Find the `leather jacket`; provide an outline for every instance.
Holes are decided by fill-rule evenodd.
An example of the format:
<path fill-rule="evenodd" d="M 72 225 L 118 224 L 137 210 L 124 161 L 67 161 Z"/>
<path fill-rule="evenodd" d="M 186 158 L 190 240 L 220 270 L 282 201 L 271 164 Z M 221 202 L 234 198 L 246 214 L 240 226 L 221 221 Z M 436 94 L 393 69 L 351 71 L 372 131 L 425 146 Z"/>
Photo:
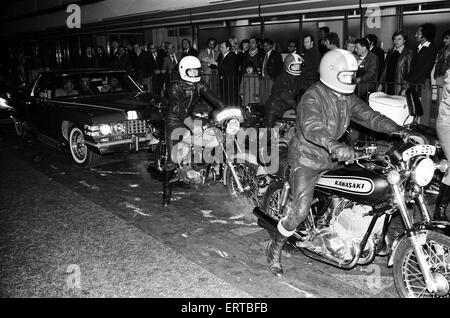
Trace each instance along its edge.
<path fill-rule="evenodd" d="M 196 83 L 190 83 L 180 79 L 176 79 L 170 83 L 167 90 L 169 99 L 169 117 L 172 118 L 174 114 L 180 121 L 184 121 L 184 119 L 191 115 L 194 109 L 195 104 L 197 103 L 201 96 L 208 100 L 213 105 L 214 109 L 221 109 L 225 107 L 224 105 L 216 96 L 206 83 L 202 80 Z"/>
<path fill-rule="evenodd" d="M 409 73 L 410 67 L 411 62 L 413 54 L 412 50 L 406 47 L 404 47 L 398 59 L 395 71 L 395 83 L 399 84 L 400 83 L 404 83 L 406 75 Z M 385 83 L 386 79 L 386 74 L 389 61 L 393 52 L 392 48 L 388 53 L 380 77 L 380 81 Z M 395 94 L 399 95 L 401 91 L 404 87 L 401 85 L 395 85 Z"/>
<path fill-rule="evenodd" d="M 330 169 L 336 166 L 336 162 L 332 161 L 329 150 L 329 145 L 331 141 L 337 141 L 345 132 L 351 120 L 365 127 L 378 132 L 383 132 L 390 135 L 403 129 L 395 122 L 371 108 L 354 94 L 340 96 L 321 82 L 317 82 L 306 91 L 297 107 L 296 133 L 289 143 L 289 162 L 293 170 L 301 165 L 316 170 L 325 170 Z"/>

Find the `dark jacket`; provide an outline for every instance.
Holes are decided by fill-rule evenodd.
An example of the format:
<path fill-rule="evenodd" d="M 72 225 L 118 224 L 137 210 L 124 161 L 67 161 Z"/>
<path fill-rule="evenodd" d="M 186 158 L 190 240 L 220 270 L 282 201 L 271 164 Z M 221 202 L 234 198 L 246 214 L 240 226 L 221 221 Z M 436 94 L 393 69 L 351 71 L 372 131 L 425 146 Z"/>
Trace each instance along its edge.
<path fill-rule="evenodd" d="M 149 64 L 150 72 L 152 75 L 155 71 L 156 70 L 161 70 L 163 65 L 164 57 L 158 52 L 156 52 L 156 60 L 152 53 L 149 53 Z"/>
<path fill-rule="evenodd" d="M 96 67 L 101 68 L 107 68 L 111 65 L 109 65 L 110 59 L 107 53 L 104 53 L 100 55 L 98 53 L 95 57 L 96 63 Z"/>
<path fill-rule="evenodd" d="M 417 53 L 418 47 L 412 58 L 410 70 L 408 74 L 405 79 L 408 83 L 417 84 L 423 84 L 426 80 L 431 78 L 431 72 L 434 65 L 437 53 L 436 47 L 432 43 L 427 47 L 422 47 L 420 51 Z"/>
<path fill-rule="evenodd" d="M 283 62 L 282 57 L 280 53 L 274 50 L 272 50 L 270 54 L 266 63 L 266 67 L 267 75 L 273 80 L 282 72 L 283 68 Z M 263 61 L 265 57 L 265 55 L 264 54 Z"/>
<path fill-rule="evenodd" d="M 334 91 L 326 86 L 321 82 L 317 82 L 308 89 L 303 96 L 297 108 L 296 133 L 289 143 L 289 162 L 294 169 L 300 166 L 306 166 L 314 170 L 323 170 L 330 169 L 337 164 L 331 160 L 329 149 L 329 145 L 331 141 L 336 141 L 342 136 L 349 125 L 351 120 L 374 131 L 386 133 L 390 135 L 402 128 L 393 121 L 380 113 L 375 111 L 354 94 L 338 96 Z"/>
<path fill-rule="evenodd" d="M 230 51 L 226 56 L 224 59 L 222 55 L 219 56 L 218 62 L 218 66 L 217 66 L 219 74 L 219 77 L 224 78 L 229 77 L 227 78 L 232 77 L 238 75 L 238 68 L 239 68 L 237 55 L 233 52 Z"/>
<path fill-rule="evenodd" d="M 311 84 L 319 79 L 319 68 L 321 56 L 318 50 L 314 47 L 309 50 L 305 50 L 301 55 L 304 60 L 304 65 L 302 68 L 302 72 L 301 76 L 305 81 L 306 83 Z"/>
<path fill-rule="evenodd" d="M 409 73 L 410 67 L 411 62 L 413 54 L 412 50 L 406 47 L 404 47 L 399 57 L 396 65 L 395 74 L 395 83 L 403 83 L 407 74 Z M 386 74 L 388 65 L 394 49 L 390 49 L 386 57 L 386 59 L 381 72 L 380 79 L 381 83 L 386 81 Z M 399 85 L 395 85 L 395 94 L 398 95 L 403 88 Z"/>
<path fill-rule="evenodd" d="M 197 49 L 196 51 L 193 47 L 190 47 L 187 51 L 187 53 L 184 49 L 182 52 L 182 57 L 187 56 L 193 56 L 197 57 L 198 55 Z"/>
<path fill-rule="evenodd" d="M 378 69 L 377 79 L 378 79 L 381 73 L 382 69 L 384 65 L 385 59 L 385 54 L 384 50 L 379 47 L 375 46 L 369 51 L 371 52 L 377 57 L 378 61 L 379 68 Z"/>
<path fill-rule="evenodd" d="M 369 52 L 368 53 L 359 65 L 358 70 L 356 76 L 360 79 L 360 83 L 357 86 L 357 94 L 359 97 L 366 98 L 367 93 L 376 90 L 376 83 L 375 83 L 378 79 L 378 59 L 373 53 Z"/>
<path fill-rule="evenodd" d="M 167 90 L 169 101 L 169 115 L 175 115 L 178 120 L 182 121 L 186 118 L 191 115 L 195 105 L 202 96 L 212 104 L 215 109 L 225 108 L 223 104 L 216 96 L 206 83 L 202 80 L 197 83 L 189 83 L 180 79 L 176 79 L 170 83 Z"/>
<path fill-rule="evenodd" d="M 246 51 L 243 55 L 242 58 L 242 62 L 243 70 L 245 73 L 245 69 L 249 62 L 252 62 L 254 69 L 257 73 L 261 73 L 262 66 L 264 57 L 264 51 L 260 49 L 258 49 L 257 53 L 252 56 L 251 54 L 250 56 L 250 50 Z"/>
<path fill-rule="evenodd" d="M 134 51 L 131 55 L 131 61 L 134 75 L 135 75 L 138 80 L 142 80 L 143 78 L 151 76 L 150 75 L 150 58 L 151 58 L 146 51 L 141 50 L 140 54 L 138 56 Z"/>
<path fill-rule="evenodd" d="M 132 67 L 130 59 L 127 53 L 122 55 L 117 55 L 114 60 L 114 62 L 112 65 L 113 68 L 122 69 L 128 71 L 126 72 L 130 72 Z"/>
<path fill-rule="evenodd" d="M 81 56 L 80 61 L 80 67 L 83 68 L 95 68 L 96 66 L 96 60 L 94 55 L 91 55 L 91 57 L 89 57 L 85 54 Z"/>
<path fill-rule="evenodd" d="M 445 46 L 438 51 L 437 56 L 435 69 L 434 76 L 435 80 L 437 78 L 445 75 L 446 71 L 450 66 L 450 46 Z"/>

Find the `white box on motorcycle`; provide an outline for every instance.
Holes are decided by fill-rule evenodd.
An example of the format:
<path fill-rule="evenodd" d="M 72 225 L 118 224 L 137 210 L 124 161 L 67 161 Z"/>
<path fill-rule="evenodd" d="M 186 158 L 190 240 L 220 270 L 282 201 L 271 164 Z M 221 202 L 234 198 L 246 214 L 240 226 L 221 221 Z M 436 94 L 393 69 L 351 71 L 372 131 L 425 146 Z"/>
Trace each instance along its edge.
<path fill-rule="evenodd" d="M 377 111 L 391 119 L 399 125 L 403 126 L 409 124 L 413 121 L 413 117 L 409 113 L 406 97 L 401 96 L 397 95 L 389 95 L 382 92 L 375 92 L 369 95 L 369 106 L 376 111 Z"/>

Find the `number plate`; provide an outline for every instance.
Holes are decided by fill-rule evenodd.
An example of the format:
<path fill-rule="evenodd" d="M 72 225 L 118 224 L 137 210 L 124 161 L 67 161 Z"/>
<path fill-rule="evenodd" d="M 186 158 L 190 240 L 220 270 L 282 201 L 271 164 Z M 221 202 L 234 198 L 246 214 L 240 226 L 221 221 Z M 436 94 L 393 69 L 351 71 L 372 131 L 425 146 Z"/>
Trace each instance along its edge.
<path fill-rule="evenodd" d="M 435 146 L 429 145 L 417 145 L 410 148 L 403 152 L 402 156 L 404 161 L 406 161 L 412 158 L 413 157 L 420 155 L 428 155 L 432 156 L 434 155 L 436 150 Z"/>

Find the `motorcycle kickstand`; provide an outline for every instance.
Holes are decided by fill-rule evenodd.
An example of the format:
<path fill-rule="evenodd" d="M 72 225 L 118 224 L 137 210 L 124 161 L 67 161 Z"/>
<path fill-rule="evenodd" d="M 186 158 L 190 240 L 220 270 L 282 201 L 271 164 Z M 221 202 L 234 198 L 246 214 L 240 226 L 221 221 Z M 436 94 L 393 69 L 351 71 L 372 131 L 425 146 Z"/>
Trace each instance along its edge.
<path fill-rule="evenodd" d="M 171 176 L 173 175 L 173 171 L 172 170 L 168 171 L 169 170 L 164 170 L 163 183 L 163 206 L 166 207 L 168 206 L 171 200 L 172 189 L 172 185 L 170 182 Z"/>

